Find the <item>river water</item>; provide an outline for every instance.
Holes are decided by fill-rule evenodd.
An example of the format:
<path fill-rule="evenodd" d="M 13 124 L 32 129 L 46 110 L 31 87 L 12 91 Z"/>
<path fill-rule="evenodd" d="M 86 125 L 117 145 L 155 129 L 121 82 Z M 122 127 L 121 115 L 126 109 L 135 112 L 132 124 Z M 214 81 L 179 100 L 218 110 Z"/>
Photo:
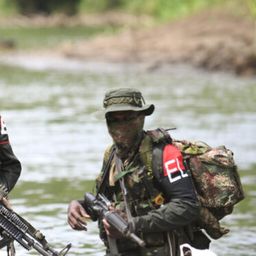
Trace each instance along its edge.
<path fill-rule="evenodd" d="M 143 93 L 147 103 L 153 103 L 156 107 L 155 113 L 146 120 L 145 129 L 177 127 L 171 135 L 178 139 L 202 140 L 213 146 L 224 145 L 233 150 L 247 198 L 237 205 L 233 214 L 223 219 L 222 224 L 230 228 L 230 233 L 223 238 L 212 243 L 212 250 L 219 255 L 231 256 L 236 255 L 247 256 L 256 255 L 256 192 L 255 188 L 256 178 L 255 170 L 256 166 L 255 156 L 256 152 L 256 78 L 240 78 L 222 73 L 210 73 L 184 66 L 171 66 L 157 70 L 149 70 L 143 65 L 88 63 L 80 61 L 42 56 L 0 56 L 0 110 L 5 119 L 14 151 L 22 162 L 23 170 L 19 182 L 10 196 L 14 209 L 44 233 L 54 248 L 59 250 L 69 242 L 73 245 L 68 255 L 91 255 L 100 256 L 104 255 L 104 248 L 99 238 L 96 223 L 88 223 L 88 232 L 73 231 L 67 224 L 66 217 L 67 205 L 72 199 L 83 198 L 84 191 L 92 191 L 93 181 L 101 167 L 104 149 L 111 141 L 100 113 L 94 113 L 102 108 L 102 100 L 106 89 L 117 87 L 132 87 L 140 89 Z M 36 255 L 35 251 L 28 252 L 17 244 L 17 255 Z"/>

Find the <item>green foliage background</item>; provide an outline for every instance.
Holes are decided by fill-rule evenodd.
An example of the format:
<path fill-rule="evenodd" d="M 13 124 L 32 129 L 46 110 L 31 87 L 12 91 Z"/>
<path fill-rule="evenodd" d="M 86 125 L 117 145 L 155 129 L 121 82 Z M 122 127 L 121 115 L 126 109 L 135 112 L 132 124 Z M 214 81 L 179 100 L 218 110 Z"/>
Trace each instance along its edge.
<path fill-rule="evenodd" d="M 114 1 L 104 0 L 93 1 L 91 0 L 81 0 L 81 10 L 104 10 L 115 7 L 114 8 L 123 10 L 131 13 L 138 14 L 145 14 L 150 15 L 159 19 L 163 20 L 179 16 L 182 16 L 197 10 L 201 8 L 208 7 L 219 3 L 224 1 L 216 0 L 168 0 L 170 1 L 162 0 L 114 0 L 116 3 L 116 5 L 110 4 L 109 3 Z"/>
<path fill-rule="evenodd" d="M 67 0 L 0 0 L 0 15 L 6 15 L 22 13 L 22 6 L 26 5 L 30 7 L 30 11 L 35 12 L 38 6 L 42 9 L 41 12 L 46 12 L 46 14 L 50 14 L 62 12 L 72 15 L 78 13 L 102 12 L 112 10 L 119 10 L 135 14 L 144 14 L 152 16 L 159 20 L 166 20 L 187 15 L 199 10 L 203 8 L 207 8 L 218 5 L 223 6 L 232 5 L 232 7 L 238 10 L 242 7 L 246 6 L 250 11 L 251 16 L 256 17 L 256 0 L 247 0 L 243 1 L 239 0 L 166 0 L 92 0 L 77 0 L 73 1 Z"/>

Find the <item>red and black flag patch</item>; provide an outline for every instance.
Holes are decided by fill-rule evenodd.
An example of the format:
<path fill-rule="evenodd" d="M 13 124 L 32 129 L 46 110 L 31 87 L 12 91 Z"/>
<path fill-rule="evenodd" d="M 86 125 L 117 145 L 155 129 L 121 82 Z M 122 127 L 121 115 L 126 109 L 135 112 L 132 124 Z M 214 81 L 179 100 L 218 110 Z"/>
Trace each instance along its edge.
<path fill-rule="evenodd" d="M 187 171 L 185 167 L 184 168 L 183 160 L 182 156 L 179 150 L 174 146 L 170 144 L 164 148 L 163 156 L 164 172 L 164 176 L 167 176 L 169 179 L 170 183 L 173 183 L 183 178 L 189 177 L 188 176 Z"/>

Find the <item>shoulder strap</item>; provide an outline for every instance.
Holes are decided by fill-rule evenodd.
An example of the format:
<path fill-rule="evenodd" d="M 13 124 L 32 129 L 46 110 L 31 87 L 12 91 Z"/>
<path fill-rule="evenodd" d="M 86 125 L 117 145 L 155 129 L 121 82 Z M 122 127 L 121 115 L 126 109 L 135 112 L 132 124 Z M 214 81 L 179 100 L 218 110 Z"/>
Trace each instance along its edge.
<path fill-rule="evenodd" d="M 148 131 L 149 136 L 151 136 L 153 142 L 152 153 L 152 170 L 153 174 L 156 178 L 159 183 L 161 183 L 161 179 L 162 179 L 161 175 L 163 172 L 163 150 L 166 144 L 172 144 L 172 139 L 169 133 L 167 132 L 168 130 L 161 128 L 156 128 L 158 129 L 152 131 Z"/>
<path fill-rule="evenodd" d="M 151 199 L 152 204 L 151 207 L 155 208 L 163 204 L 164 200 L 161 187 L 160 181 L 161 171 L 155 171 L 157 170 L 161 170 L 162 166 L 162 151 L 161 147 L 165 144 L 164 143 L 160 143 L 160 139 L 159 142 L 156 136 L 158 132 L 152 131 L 148 133 L 147 131 L 142 142 L 139 150 L 140 158 L 144 166 L 145 173 L 143 170 L 144 175 L 141 176 L 141 180 L 148 195 Z M 153 154 L 156 149 L 160 155 L 157 154 L 157 159 L 153 161 Z M 155 141 L 151 138 L 152 133 L 153 132 Z M 155 166 L 159 166 L 159 169 L 156 167 Z"/>
<path fill-rule="evenodd" d="M 161 179 L 162 179 L 161 175 L 163 167 L 163 160 L 162 162 L 163 156 L 163 151 L 165 144 L 158 144 L 153 147 L 152 162 L 152 168 L 153 174 L 156 178 L 159 183 L 161 183 Z"/>
<path fill-rule="evenodd" d="M 170 144 L 172 143 L 172 139 L 169 133 L 168 132 L 169 129 L 158 128 L 154 130 L 149 130 L 146 132 L 151 138 L 153 143 L 155 144 L 162 143 L 166 144 Z"/>
<path fill-rule="evenodd" d="M 172 143 L 172 139 L 170 135 L 167 131 L 167 130 L 162 128 L 158 128 L 154 130 L 150 130 L 146 131 L 146 135 L 144 138 L 140 147 L 140 156 L 147 170 L 152 172 L 153 176 L 155 176 L 159 182 L 162 167 L 162 163 L 163 149 L 165 145 L 170 144 Z"/>
<path fill-rule="evenodd" d="M 152 172 L 153 176 L 155 176 L 156 180 L 160 183 L 162 170 L 163 166 L 162 167 L 163 150 L 164 146 L 168 144 L 172 144 L 172 139 L 169 133 L 168 134 L 168 129 L 158 128 L 154 130 L 149 130 L 145 132 L 147 134 L 146 135 L 142 142 L 140 149 L 140 156 L 144 164 L 149 171 Z"/>
<path fill-rule="evenodd" d="M 110 168 L 110 165 L 114 157 L 115 148 L 113 145 L 110 150 L 110 154 L 108 159 L 106 163 L 104 164 L 102 174 L 102 178 L 100 184 L 98 186 L 97 190 L 97 194 L 102 193 L 104 194 L 106 187 L 106 180 L 108 176 Z"/>

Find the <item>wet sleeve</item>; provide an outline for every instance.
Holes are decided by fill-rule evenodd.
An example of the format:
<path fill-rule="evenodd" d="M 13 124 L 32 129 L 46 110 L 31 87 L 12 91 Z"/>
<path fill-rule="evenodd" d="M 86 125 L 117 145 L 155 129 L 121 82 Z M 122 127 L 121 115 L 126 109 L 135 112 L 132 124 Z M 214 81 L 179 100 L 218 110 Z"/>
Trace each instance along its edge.
<path fill-rule="evenodd" d="M 20 162 L 15 155 L 10 144 L 6 128 L 2 119 L 0 115 L 0 185 L 4 185 L 7 188 L 8 192 L 12 190 L 16 183 L 20 175 L 21 171 L 21 166 Z"/>
<path fill-rule="evenodd" d="M 199 205 L 196 196 L 191 176 L 183 163 L 182 153 L 172 145 L 168 145 L 163 149 L 162 162 L 162 168 L 159 168 L 162 172 L 159 178 L 160 187 L 168 203 L 164 204 L 158 209 L 150 211 L 147 215 L 136 217 L 134 217 L 134 222 L 136 231 L 147 232 L 159 232 L 171 230 L 188 225 L 198 218 L 199 214 Z"/>

